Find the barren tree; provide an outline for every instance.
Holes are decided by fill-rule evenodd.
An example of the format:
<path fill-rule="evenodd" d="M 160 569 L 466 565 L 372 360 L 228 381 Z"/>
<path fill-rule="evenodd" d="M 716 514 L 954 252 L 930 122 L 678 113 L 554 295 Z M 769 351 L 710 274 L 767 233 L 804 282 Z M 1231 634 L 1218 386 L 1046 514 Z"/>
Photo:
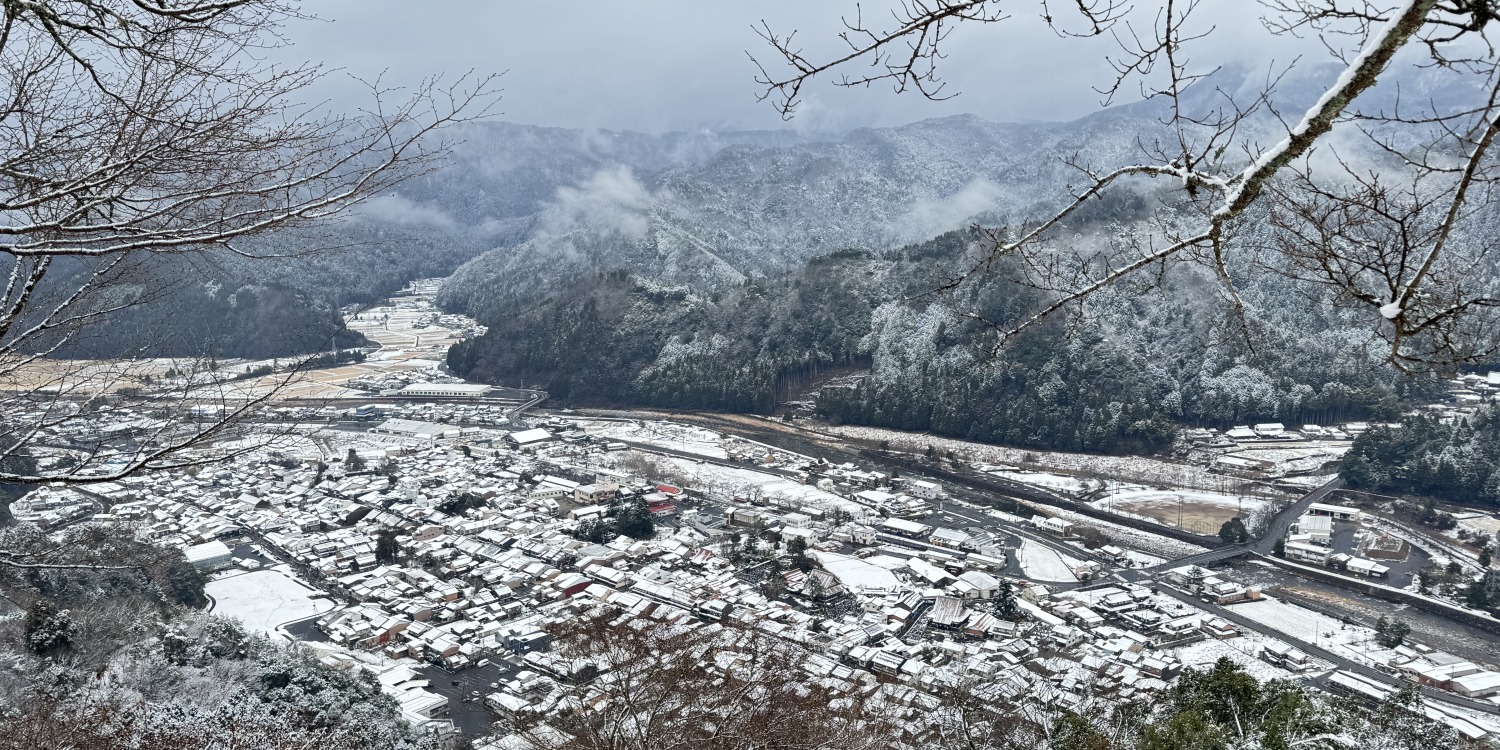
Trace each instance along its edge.
<path fill-rule="evenodd" d="M 134 274 L 168 254 L 257 256 L 243 241 L 271 231 L 306 227 L 329 219 L 415 174 L 434 168 L 449 149 L 435 131 L 486 114 L 496 100 L 495 77 L 469 74 L 453 80 L 430 79 L 405 91 L 371 82 L 370 107 L 354 116 L 327 116 L 297 100 L 326 73 L 316 65 L 286 67 L 267 61 L 266 50 L 282 45 L 281 24 L 300 15 L 290 0 L 0 0 L 0 275 L 5 276 L 0 302 L 0 483 L 99 482 L 138 472 L 210 461 L 250 446 L 235 438 L 235 425 L 275 395 L 276 385 L 247 388 L 219 371 L 210 356 L 175 364 L 167 374 L 152 362 L 69 360 L 56 356 L 87 337 L 98 322 L 149 300 L 154 290 Z"/>
<path fill-rule="evenodd" d="M 540 717 L 520 733 L 538 747 L 560 750 L 667 750 L 671 748 L 758 748 L 870 750 L 889 746 L 887 729 L 880 717 L 863 715 L 859 695 L 841 695 L 815 682 L 801 667 L 808 655 L 794 645 L 735 627 L 677 625 L 646 620 L 619 622 L 617 612 L 601 608 L 555 629 L 554 655 L 580 669 L 581 679 L 568 700 L 573 711 L 560 717 Z"/>
<path fill-rule="evenodd" d="M 988 232 L 989 242 L 946 290 L 999 269 L 1047 295 L 1032 316 L 1008 321 L 981 320 L 996 327 L 1000 344 L 1064 310 L 1076 310 L 1107 287 L 1127 282 L 1151 283 L 1173 267 L 1198 264 L 1213 273 L 1242 333 L 1254 340 L 1239 283 L 1256 272 L 1282 274 L 1321 301 L 1364 312 L 1369 326 L 1399 368 L 1446 366 L 1487 356 L 1500 345 L 1499 295 L 1492 230 L 1498 176 L 1492 146 L 1500 126 L 1500 58 L 1486 36 L 1500 11 L 1494 0 L 1262 0 L 1264 29 L 1272 36 L 1316 38 L 1342 71 L 1301 111 L 1285 111 L 1274 94 L 1291 65 L 1268 68 L 1264 87 L 1249 97 L 1214 88 L 1213 68 L 1189 64 L 1213 55 L 1212 42 L 1223 33 L 1202 21 L 1199 0 L 1162 0 L 1138 5 L 1112 0 L 1078 0 L 1060 5 L 1041 0 L 1032 6 L 1067 45 L 1069 37 L 1106 36 L 1117 42 L 1113 78 L 1098 89 L 1108 103 L 1133 88 L 1166 106 L 1161 131 L 1140 138 L 1141 161 L 1131 164 L 1093 164 L 1075 156 L 1079 184 L 1052 214 L 1024 226 Z M 939 75 L 945 40 L 956 26 L 1004 23 L 1022 4 L 990 0 L 901 0 L 883 24 L 861 14 L 845 18 L 845 52 L 814 60 L 793 38 L 764 24 L 757 30 L 773 51 L 774 64 L 758 62 L 763 96 L 786 117 L 793 115 L 810 80 L 831 75 L 840 87 L 884 83 L 934 99 L 951 97 Z M 1060 235 L 1086 203 L 1145 179 L 1174 190 L 1147 230 L 1099 252 L 1071 250 Z M 1423 69 L 1434 89 L 1468 94 L 1462 104 L 1405 96 L 1397 80 L 1402 72 Z M 1356 136 L 1358 160 L 1332 145 L 1330 135 L 1343 132 Z"/>

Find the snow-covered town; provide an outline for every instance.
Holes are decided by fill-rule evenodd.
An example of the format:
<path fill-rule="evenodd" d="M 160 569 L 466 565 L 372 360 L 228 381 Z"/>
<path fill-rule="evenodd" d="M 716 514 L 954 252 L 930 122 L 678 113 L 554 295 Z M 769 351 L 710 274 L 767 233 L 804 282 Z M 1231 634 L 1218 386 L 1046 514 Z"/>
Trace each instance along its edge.
<path fill-rule="evenodd" d="M 417 726 L 504 742 L 508 728 L 598 700 L 593 675 L 610 669 L 552 653 L 556 628 L 606 610 L 615 623 L 652 623 L 700 633 L 753 633 L 799 650 L 805 678 L 837 693 L 886 706 L 917 742 L 937 729 L 922 707 L 956 684 L 993 699 L 1054 709 L 1161 694 L 1182 671 L 1229 659 L 1260 679 L 1286 678 L 1361 699 L 1380 700 L 1407 683 L 1428 689 L 1427 714 L 1473 740 L 1500 735 L 1500 667 L 1495 660 L 1448 653 L 1421 634 L 1371 627 L 1272 595 L 1262 581 L 1300 568 L 1460 609 L 1422 581 L 1432 562 L 1495 585 L 1495 572 L 1394 522 L 1325 500 L 1338 483 L 1314 470 L 1335 448 L 1276 435 L 1238 439 L 1264 463 L 1265 482 L 1225 469 L 1222 457 L 1177 462 L 1026 452 L 864 428 L 810 428 L 809 435 L 881 444 L 878 453 L 925 450 L 934 475 L 856 456 L 842 461 L 683 421 L 535 410 L 536 394 L 495 394 L 486 386 L 466 386 L 402 349 L 434 324 L 419 289 L 391 308 L 362 311 L 358 320 L 377 321 L 388 346 L 341 387 L 365 392 L 322 403 L 283 402 L 242 426 L 232 458 L 76 487 L 38 490 L 13 506 L 17 518 L 57 530 L 83 524 L 120 525 L 182 550 L 190 564 L 208 573 L 211 612 L 236 618 L 249 630 L 301 644 L 326 663 L 370 672 Z M 1246 522 L 1272 529 L 1252 544 Z M 703 663 L 705 670 L 733 668 L 728 657 Z"/>

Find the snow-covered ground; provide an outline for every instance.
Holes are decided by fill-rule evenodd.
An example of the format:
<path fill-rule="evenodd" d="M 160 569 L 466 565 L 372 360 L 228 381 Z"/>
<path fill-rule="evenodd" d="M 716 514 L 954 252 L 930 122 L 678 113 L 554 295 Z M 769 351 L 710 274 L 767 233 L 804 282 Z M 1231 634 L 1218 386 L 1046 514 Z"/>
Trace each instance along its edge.
<path fill-rule="evenodd" d="M 1209 669 L 1221 658 L 1228 658 L 1258 680 L 1263 681 L 1274 679 L 1294 679 L 1297 675 L 1258 658 L 1263 646 L 1278 641 L 1259 634 L 1252 633 L 1238 637 L 1224 640 L 1208 639 L 1174 649 L 1185 667 L 1203 670 Z"/>
<path fill-rule="evenodd" d="M 823 431 L 841 438 L 874 441 L 889 441 L 890 445 L 901 450 L 924 452 L 929 444 L 941 452 L 952 451 L 963 460 L 989 464 L 1028 465 L 1065 472 L 1082 472 L 1145 483 L 1213 490 L 1220 489 L 1225 481 L 1222 475 L 1209 472 L 1206 467 L 1135 456 L 1109 456 L 1032 450 L 1006 447 L 875 427 L 843 425 L 826 427 Z"/>
<path fill-rule="evenodd" d="M 1104 521 L 1063 509 L 1049 506 L 1045 509 L 1048 514 L 1071 521 L 1076 524 L 1090 526 L 1098 529 L 1112 540 L 1120 544 L 1165 559 L 1184 557 L 1206 551 L 1207 548 Z"/>
<path fill-rule="evenodd" d="M 1132 550 L 1126 550 L 1124 554 L 1134 567 L 1151 567 L 1166 562 L 1168 558 L 1155 556 Z"/>
<path fill-rule="evenodd" d="M 574 420 L 590 435 L 610 440 L 625 440 L 720 459 L 729 458 L 722 445 L 723 436 L 716 432 L 695 426 L 656 421 L 636 421 Z"/>
<path fill-rule="evenodd" d="M 1341 623 L 1338 619 L 1270 597 L 1266 597 L 1259 601 L 1234 605 L 1236 613 L 1271 627 L 1292 637 L 1327 649 L 1342 656 L 1364 664 L 1384 663 L 1392 656 L 1392 652 L 1375 644 L 1373 629 L 1361 626 Z"/>
<path fill-rule="evenodd" d="M 328 611 L 334 607 L 334 602 L 326 598 L 311 598 L 322 593 L 303 585 L 279 570 L 271 569 L 250 572 L 216 579 L 208 583 L 205 590 L 214 603 L 212 609 L 213 614 L 237 618 L 247 630 L 274 635 L 277 626 Z"/>
<path fill-rule="evenodd" d="M 1093 507 L 1109 512 L 1176 527 L 1180 521 L 1185 528 L 1200 533 L 1213 533 L 1219 524 L 1234 516 L 1251 517 L 1269 505 L 1265 498 L 1199 490 L 1164 489 L 1110 481 L 1107 491 L 1091 502 Z"/>
<path fill-rule="evenodd" d="M 1028 578 L 1039 581 L 1070 582 L 1077 580 L 1072 571 L 1082 564 L 1081 560 L 1062 555 L 1052 549 L 1031 541 L 1023 541 L 1016 554 L 1019 563 L 1024 573 Z"/>
<path fill-rule="evenodd" d="M 727 500 L 733 497 L 764 497 L 771 505 L 781 507 L 809 507 L 827 509 L 842 509 L 858 516 L 869 512 L 866 508 L 815 486 L 801 484 L 781 476 L 748 469 L 704 463 L 673 457 L 660 457 L 661 461 L 681 477 L 686 486 L 722 500 Z"/>
<path fill-rule="evenodd" d="M 1205 491 L 1183 490 L 1164 490 L 1129 484 L 1111 483 L 1109 491 L 1105 497 L 1092 503 L 1096 508 L 1107 509 L 1112 504 L 1116 506 L 1137 503 L 1151 503 L 1174 504 L 1179 502 L 1203 504 L 1226 508 L 1243 509 L 1246 513 L 1266 505 L 1266 499 Z"/>
<path fill-rule="evenodd" d="M 1067 494 L 1076 494 L 1086 486 L 1085 480 L 1076 477 L 1044 472 L 1012 470 L 989 467 L 980 467 L 983 471 L 994 476 L 1012 481 L 1034 486 L 1042 487 Z"/>

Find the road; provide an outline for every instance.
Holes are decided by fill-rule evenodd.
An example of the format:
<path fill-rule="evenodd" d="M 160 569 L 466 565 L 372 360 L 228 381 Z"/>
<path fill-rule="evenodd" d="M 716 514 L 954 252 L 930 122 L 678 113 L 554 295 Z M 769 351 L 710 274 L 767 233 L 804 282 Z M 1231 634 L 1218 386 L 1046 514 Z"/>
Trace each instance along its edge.
<path fill-rule="evenodd" d="M 1364 665 L 1332 652 L 1319 646 L 1293 637 L 1282 631 L 1243 616 L 1231 608 L 1204 601 L 1164 584 L 1157 589 L 1163 594 L 1228 620 L 1245 629 L 1293 645 L 1310 655 L 1327 662 L 1338 668 L 1398 689 L 1415 684 Z M 1481 701 L 1471 700 L 1453 693 L 1425 687 L 1418 687 L 1426 698 L 1492 714 L 1500 714 L 1500 706 Z"/>

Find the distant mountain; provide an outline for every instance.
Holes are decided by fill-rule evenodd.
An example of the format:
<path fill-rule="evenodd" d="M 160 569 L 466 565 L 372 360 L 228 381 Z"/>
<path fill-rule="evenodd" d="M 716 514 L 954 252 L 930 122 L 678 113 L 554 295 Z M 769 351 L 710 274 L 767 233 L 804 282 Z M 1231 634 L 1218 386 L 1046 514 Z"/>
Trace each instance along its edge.
<path fill-rule="evenodd" d="M 1097 161 L 1113 163 L 1129 155 L 1137 129 L 1113 112 L 1071 123 L 1042 125 L 999 124 L 964 115 L 926 121 L 897 128 L 858 130 L 836 140 L 765 146 L 736 143 L 703 160 L 686 162 L 653 172 L 622 164 L 603 167 L 576 185 L 561 187 L 534 217 L 524 238 L 497 247 L 465 264 L 443 288 L 442 305 L 479 315 L 517 309 L 591 275 L 619 269 L 669 283 L 713 289 L 795 269 L 809 259 L 847 246 L 886 250 L 976 222 L 995 224 L 1021 220 L 1053 208 L 1074 173 L 1061 159 L 1083 151 Z"/>
<path fill-rule="evenodd" d="M 441 292 L 439 304 L 491 321 L 521 313 L 579 283 L 616 271 L 710 295 L 759 279 L 796 271 L 808 260 L 848 247 L 885 251 L 973 224 L 1012 225 L 1054 211 L 1081 176 L 1063 161 L 1071 156 L 1104 168 L 1142 159 L 1142 147 L 1163 134 L 1163 103 L 1141 102 L 1110 108 L 1072 122 L 1011 124 L 957 116 L 830 136 L 809 136 L 791 130 L 646 134 L 621 131 L 558 129 L 497 122 L 467 125 L 442 135 L 456 141 L 449 164 L 372 200 L 340 222 L 320 229 L 259 238 L 246 249 L 301 256 L 311 249 L 338 250 L 271 261 L 248 261 L 231 255 L 162 259 L 136 282 L 158 298 L 95 332 L 105 350 L 179 355 L 213 349 L 222 356 L 274 356 L 326 346 L 340 306 L 379 299 L 416 277 L 454 275 Z M 1074 223 L 1107 226 L 1100 238 L 1160 211 L 1163 187 L 1148 182 L 1092 204 Z M 1264 79 L 1246 70 L 1223 70 L 1189 96 L 1188 107 L 1215 107 L 1223 90 L 1245 95 Z M 1279 102 L 1289 112 L 1311 100 L 1334 71 L 1310 68 L 1282 81 Z M 1424 92 L 1444 107 L 1463 96 L 1416 73 L 1406 90 Z M 1285 127 L 1267 113 L 1245 126 L 1244 135 L 1269 143 Z M 290 314 L 272 316 L 236 304 L 247 298 L 290 301 Z M 178 325 L 209 316 L 213 325 Z M 1372 96 L 1369 107 L 1390 105 Z"/>

